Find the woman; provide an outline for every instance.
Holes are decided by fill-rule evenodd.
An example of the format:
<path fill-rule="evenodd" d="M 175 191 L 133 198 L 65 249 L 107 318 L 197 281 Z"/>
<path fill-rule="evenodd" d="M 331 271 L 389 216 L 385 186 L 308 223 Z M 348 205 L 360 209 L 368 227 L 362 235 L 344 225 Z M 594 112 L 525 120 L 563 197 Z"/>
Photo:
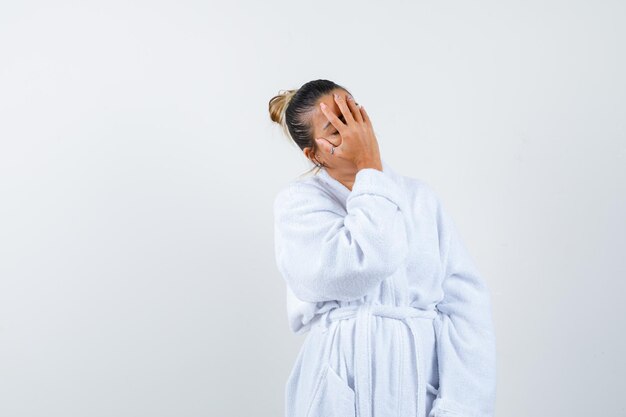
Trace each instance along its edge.
<path fill-rule="evenodd" d="M 319 168 L 317 174 L 291 181 L 276 197 L 274 204 L 276 263 L 287 284 L 287 309 L 291 330 L 297 334 L 309 331 L 286 384 L 286 417 L 440 417 L 490 417 L 494 415 L 496 389 L 495 336 L 492 322 L 490 293 L 451 220 L 437 196 L 426 182 L 398 174 L 381 157 L 369 114 L 356 103 L 347 89 L 328 80 L 314 80 L 295 90 L 287 90 L 269 101 L 271 119 L 280 124 L 308 158 Z"/>

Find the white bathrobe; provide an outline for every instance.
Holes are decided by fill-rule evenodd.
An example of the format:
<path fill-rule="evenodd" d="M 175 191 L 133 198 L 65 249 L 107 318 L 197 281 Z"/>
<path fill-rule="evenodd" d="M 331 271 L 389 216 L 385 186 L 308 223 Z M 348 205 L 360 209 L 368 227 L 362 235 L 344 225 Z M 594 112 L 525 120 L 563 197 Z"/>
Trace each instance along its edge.
<path fill-rule="evenodd" d="M 489 290 L 437 195 L 425 181 L 397 174 L 383 159 L 383 172 L 369 167 L 358 171 L 351 191 L 322 169 L 318 174 L 294 180 L 278 193 L 274 201 L 276 262 L 287 288 L 287 311 L 290 329 L 297 334 L 308 332 L 286 384 L 285 393 L 285 417 L 490 417 L 494 416 L 496 387 L 496 351 Z"/>

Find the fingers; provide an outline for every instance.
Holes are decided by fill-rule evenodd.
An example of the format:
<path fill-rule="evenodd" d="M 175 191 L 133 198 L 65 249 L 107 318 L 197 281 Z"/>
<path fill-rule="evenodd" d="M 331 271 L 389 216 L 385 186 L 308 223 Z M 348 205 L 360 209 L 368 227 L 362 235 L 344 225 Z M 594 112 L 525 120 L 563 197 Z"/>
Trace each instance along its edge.
<path fill-rule="evenodd" d="M 335 128 L 343 138 L 347 132 L 347 126 L 355 122 L 360 123 L 365 122 L 371 126 L 371 122 L 369 117 L 363 106 L 358 106 L 352 98 L 348 100 L 345 95 L 334 94 L 334 98 L 344 117 L 345 123 L 340 120 L 328 107 L 325 103 L 320 102 L 320 107 L 323 114 Z"/>
<path fill-rule="evenodd" d="M 346 98 L 345 95 L 335 93 L 334 96 L 335 100 L 343 115 L 348 125 L 352 124 L 355 120 L 351 111 L 346 102 Z"/>
<path fill-rule="evenodd" d="M 363 106 L 360 106 L 359 110 L 363 118 L 363 121 L 368 124 L 371 125 L 371 122 L 368 114 Z"/>
<path fill-rule="evenodd" d="M 363 119 L 360 111 L 359 110 L 358 106 L 355 102 L 352 96 L 348 96 L 347 100 L 348 106 L 350 109 L 352 113 L 353 117 L 358 123 L 362 123 Z"/>
<path fill-rule="evenodd" d="M 320 137 L 322 138 L 317 138 L 315 139 L 317 143 L 317 144 L 324 153 L 330 153 L 332 147 L 335 147 L 335 153 L 339 147 L 325 138 Z"/>
<path fill-rule="evenodd" d="M 337 130 L 340 134 L 344 134 L 346 126 L 333 112 L 329 110 L 325 103 L 321 102 L 320 107 L 322 112 L 329 121 Z"/>

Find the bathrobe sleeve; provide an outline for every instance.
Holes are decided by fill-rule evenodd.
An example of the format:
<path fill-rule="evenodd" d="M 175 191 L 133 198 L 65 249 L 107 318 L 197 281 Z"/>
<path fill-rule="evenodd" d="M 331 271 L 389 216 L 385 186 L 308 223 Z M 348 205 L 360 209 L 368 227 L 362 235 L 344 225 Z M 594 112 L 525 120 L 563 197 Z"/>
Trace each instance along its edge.
<path fill-rule="evenodd" d="M 492 318 L 490 293 L 481 275 L 473 261 L 453 221 L 438 202 L 438 221 L 440 232 L 444 275 L 442 283 L 443 297 L 436 307 L 441 313 L 435 321 L 438 333 L 437 350 L 439 373 L 439 390 L 428 417 L 458 416 L 463 417 L 493 417 L 495 409 L 496 381 L 496 355 L 495 336 Z"/>
<path fill-rule="evenodd" d="M 278 194 L 274 202 L 275 232 L 275 254 L 278 269 L 297 298 L 310 302 L 319 302 L 331 300 L 349 301 L 362 298 L 399 267 L 408 255 L 407 233 L 402 211 L 398 202 L 401 197 L 401 188 L 392 179 L 388 173 L 372 168 L 363 168 L 357 172 L 352 189 L 347 198 L 345 208 L 325 187 L 314 181 L 294 181 Z"/>

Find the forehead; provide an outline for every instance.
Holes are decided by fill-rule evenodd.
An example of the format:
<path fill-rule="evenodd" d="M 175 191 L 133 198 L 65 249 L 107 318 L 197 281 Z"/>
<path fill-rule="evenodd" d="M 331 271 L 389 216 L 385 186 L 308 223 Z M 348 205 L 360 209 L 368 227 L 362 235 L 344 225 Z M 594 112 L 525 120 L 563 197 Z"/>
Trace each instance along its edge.
<path fill-rule="evenodd" d="M 324 133 L 333 130 L 332 123 L 324 132 L 323 128 L 329 121 L 320 108 L 320 103 L 325 103 L 328 111 L 334 114 L 338 117 L 342 116 L 341 111 L 336 102 L 333 96 L 334 93 L 343 94 L 348 94 L 344 89 L 335 89 L 321 97 L 316 103 L 316 105 L 311 114 L 310 118 L 314 136 L 320 136 Z"/>

